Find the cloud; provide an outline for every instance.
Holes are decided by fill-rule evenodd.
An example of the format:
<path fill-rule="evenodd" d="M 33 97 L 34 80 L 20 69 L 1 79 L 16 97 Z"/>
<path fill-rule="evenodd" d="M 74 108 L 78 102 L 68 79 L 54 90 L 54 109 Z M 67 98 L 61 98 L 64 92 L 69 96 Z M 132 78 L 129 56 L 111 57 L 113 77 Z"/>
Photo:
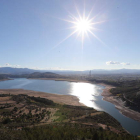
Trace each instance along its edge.
<path fill-rule="evenodd" d="M 8 63 L 6 63 L 5 66 L 12 66 Z"/>
<path fill-rule="evenodd" d="M 130 63 L 119 62 L 115 61 L 109 61 L 105 63 L 108 65 L 130 65 Z"/>
<path fill-rule="evenodd" d="M 121 65 L 130 65 L 130 63 L 123 63 L 125 62 L 121 63 Z"/>
<path fill-rule="evenodd" d="M 7 63 L 2 67 L 12 67 L 17 68 L 18 66 L 18 68 L 22 66 L 20 65 L 12 65 L 8 63 Z"/>
<path fill-rule="evenodd" d="M 121 63 L 119 62 L 113 61 L 109 61 L 105 63 L 108 65 L 114 64 L 118 64 L 117 65 Z"/>
<path fill-rule="evenodd" d="M 20 67 L 20 65 L 15 65 L 16 67 Z"/>

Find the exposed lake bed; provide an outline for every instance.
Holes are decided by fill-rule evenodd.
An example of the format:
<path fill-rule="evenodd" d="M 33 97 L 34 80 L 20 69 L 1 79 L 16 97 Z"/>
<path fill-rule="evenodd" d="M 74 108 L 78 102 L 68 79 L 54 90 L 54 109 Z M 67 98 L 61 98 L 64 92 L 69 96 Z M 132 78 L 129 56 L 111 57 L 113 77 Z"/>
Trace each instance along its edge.
<path fill-rule="evenodd" d="M 62 95 L 49 93 L 36 91 L 29 90 L 19 89 L 0 89 L 0 94 L 4 94 L 17 95 L 21 94 L 31 96 L 37 97 L 44 98 L 54 101 L 55 103 L 64 104 L 78 106 L 84 106 L 84 104 L 80 103 L 78 98 L 76 96 L 66 95 Z"/>
<path fill-rule="evenodd" d="M 114 88 L 114 87 L 106 85 L 105 84 L 106 87 L 103 91 L 101 95 L 103 96 L 103 100 L 107 101 L 115 105 L 115 106 L 121 113 L 127 117 L 128 117 L 140 122 L 140 113 L 133 110 L 128 107 L 125 106 L 125 102 L 121 99 L 118 97 L 112 95 L 109 90 L 112 88 Z"/>
<path fill-rule="evenodd" d="M 66 101 L 61 103 L 73 103 L 73 105 L 74 105 L 78 104 L 76 103 L 80 101 L 79 105 L 81 105 L 80 103 L 84 104 L 87 106 L 95 108 L 95 109 L 100 111 L 104 111 L 108 113 L 120 122 L 121 124 L 126 130 L 135 135 L 140 135 L 140 123 L 132 119 L 128 118 L 123 115 L 116 109 L 114 105 L 106 101 L 102 100 L 103 97 L 101 95 L 105 89 L 105 86 L 101 85 L 97 85 L 89 83 L 79 82 L 56 81 L 52 80 L 42 80 L 28 79 L 21 78 L 12 80 L 5 81 L 1 81 L 0 84 L 0 89 L 21 89 L 30 90 L 41 92 L 53 93 L 62 95 L 61 97 L 65 96 L 65 97 L 69 97 L 67 99 L 63 98 L 62 97 L 61 99 L 59 95 L 56 95 L 57 97 L 53 99 L 59 100 L 63 99 L 63 101 Z M 35 92 L 32 92 L 33 95 L 35 95 Z M 79 100 L 76 98 L 77 96 L 79 99 Z M 69 100 L 70 98 L 71 97 L 71 100 Z M 25 91 L 23 90 L 24 92 L 25 94 Z M 45 93 L 44 93 L 42 94 L 47 94 Z M 73 95 L 75 96 L 71 96 L 72 95 Z M 75 104 L 74 103 L 75 100 Z"/>

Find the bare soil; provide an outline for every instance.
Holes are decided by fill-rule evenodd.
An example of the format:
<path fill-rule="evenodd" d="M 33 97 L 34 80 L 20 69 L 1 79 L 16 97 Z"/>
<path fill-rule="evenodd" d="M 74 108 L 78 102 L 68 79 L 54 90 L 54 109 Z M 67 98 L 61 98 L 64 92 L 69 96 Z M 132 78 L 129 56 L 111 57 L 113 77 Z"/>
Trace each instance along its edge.
<path fill-rule="evenodd" d="M 25 94 L 29 96 L 39 97 L 48 99 L 54 101 L 56 103 L 71 105 L 78 106 L 84 106 L 84 104 L 80 103 L 78 98 L 76 96 L 66 95 L 53 94 L 49 93 L 35 91 L 20 89 L 0 89 L 0 94 L 13 94 L 11 95 Z"/>

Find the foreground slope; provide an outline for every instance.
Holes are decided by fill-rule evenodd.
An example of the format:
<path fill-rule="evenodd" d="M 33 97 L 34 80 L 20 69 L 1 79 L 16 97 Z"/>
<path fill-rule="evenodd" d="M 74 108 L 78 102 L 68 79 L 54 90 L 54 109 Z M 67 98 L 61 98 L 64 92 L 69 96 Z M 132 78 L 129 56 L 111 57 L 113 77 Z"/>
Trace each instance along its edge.
<path fill-rule="evenodd" d="M 104 112 L 99 112 L 94 109 L 83 106 L 75 106 L 63 104 L 61 100 L 59 104 L 54 102 L 46 98 L 37 97 L 33 97 L 32 94 L 27 95 L 25 90 L 22 90 L 22 93 L 25 93 L 25 94 L 14 94 L 13 89 L 10 93 L 10 90 L 1 90 L 0 93 L 0 139 L 3 140 L 17 139 L 24 140 L 45 140 L 43 139 L 52 140 L 59 140 L 66 139 L 73 140 L 71 139 L 80 140 L 93 140 L 91 139 L 98 140 L 126 140 L 139 139 L 127 133 L 122 127 L 119 122 L 108 114 Z"/>

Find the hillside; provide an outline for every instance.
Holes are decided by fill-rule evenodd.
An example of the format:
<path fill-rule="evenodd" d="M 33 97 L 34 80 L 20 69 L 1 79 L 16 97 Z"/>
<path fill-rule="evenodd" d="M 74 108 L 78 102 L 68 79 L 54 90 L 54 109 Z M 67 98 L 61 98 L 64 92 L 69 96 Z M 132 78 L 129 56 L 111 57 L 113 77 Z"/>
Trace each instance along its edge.
<path fill-rule="evenodd" d="M 103 83 L 114 86 L 116 87 L 114 89 L 113 87 L 110 91 L 115 98 L 116 96 L 116 99 L 120 99 L 124 101 L 126 107 L 128 107 L 133 110 L 140 112 L 140 75 L 136 74 L 138 75 L 97 75 L 93 77 L 95 78 L 90 78 L 89 81 L 95 83 Z"/>
<path fill-rule="evenodd" d="M 33 73 L 28 75 L 28 78 L 62 78 L 62 76 L 61 75 L 50 72 L 41 73 L 39 72 L 35 72 Z M 64 76 L 63 75 L 63 77 L 64 77 Z"/>
<path fill-rule="evenodd" d="M 115 88 L 111 89 L 111 93 L 115 96 L 118 96 L 120 98 L 124 101 L 125 101 L 125 105 L 132 109 L 137 111 L 140 112 L 140 80 L 135 80 L 131 81 L 126 81 L 121 83 L 121 85 L 120 85 Z"/>
<path fill-rule="evenodd" d="M 48 99 L 44 98 L 29 96 L 24 94 L 14 95 L 9 92 L 9 94 L 4 94 L 4 91 L 0 96 L 0 139 L 3 140 L 46 140 L 44 139 L 51 140 L 108 140 L 138 140 L 138 138 L 131 135 L 126 132 L 122 127 L 119 122 L 108 114 L 104 112 L 100 112 L 95 110 L 95 109 L 82 106 L 74 106 L 56 103 Z"/>
<path fill-rule="evenodd" d="M 12 78 L 66 78 L 66 76 L 60 75 L 55 73 L 49 72 L 42 73 L 38 72 L 33 72 L 35 73 L 27 74 L 0 74 L 0 79 L 5 79 L 9 77 Z"/>
<path fill-rule="evenodd" d="M 8 77 L 2 74 L 0 74 L 0 81 L 3 80 L 8 79 Z"/>

